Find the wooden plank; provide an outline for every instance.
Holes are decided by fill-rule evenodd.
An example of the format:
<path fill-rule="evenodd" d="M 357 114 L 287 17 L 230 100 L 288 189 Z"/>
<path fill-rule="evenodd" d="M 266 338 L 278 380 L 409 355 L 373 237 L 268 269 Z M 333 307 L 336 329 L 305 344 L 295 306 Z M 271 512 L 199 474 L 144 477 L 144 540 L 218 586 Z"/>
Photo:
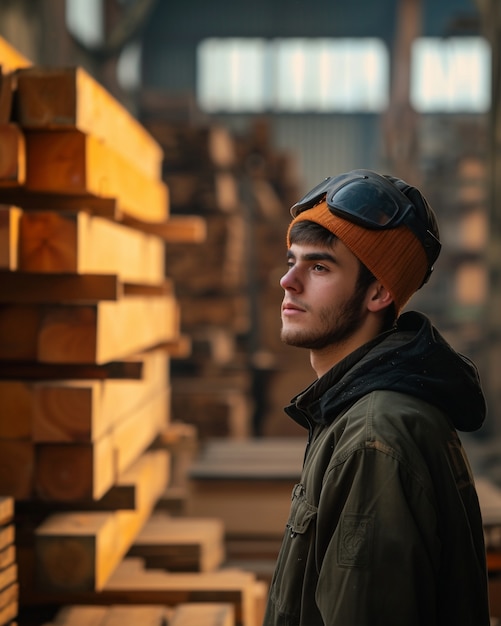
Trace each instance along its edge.
<path fill-rule="evenodd" d="M 116 302 L 100 302 L 94 305 L 69 305 L 38 307 L 34 305 L 0 304 L 0 359 L 18 361 L 40 361 L 45 363 L 102 364 L 127 358 L 131 355 L 179 337 L 179 310 L 176 298 L 172 294 L 160 297 L 131 296 Z"/>
<path fill-rule="evenodd" d="M 4 608 L 10 606 L 18 601 L 19 595 L 19 586 L 16 581 L 0 591 L 0 608 Z"/>
<path fill-rule="evenodd" d="M 11 620 L 15 619 L 18 614 L 18 603 L 19 602 L 15 601 L 8 604 L 7 606 L 0 609 L 0 624 L 6 625 L 10 624 Z"/>
<path fill-rule="evenodd" d="M 203 626 L 235 626 L 235 614 L 234 607 L 229 604 L 207 603 L 187 603 L 179 606 L 174 610 L 171 620 L 169 622 L 169 626 L 198 626 L 203 624 Z"/>
<path fill-rule="evenodd" d="M 10 545 L 0 550 L 0 569 L 2 570 L 15 563 L 16 559 L 16 550 L 14 545 Z"/>
<path fill-rule="evenodd" d="M 47 519 L 35 531 L 35 550 L 37 562 L 37 573 L 38 589 L 46 591 L 93 591 L 102 589 L 124 556 L 150 514 L 156 501 L 165 488 L 168 474 L 167 467 L 167 456 L 159 450 L 148 454 L 147 472 L 140 468 L 144 473 L 144 488 L 137 509 L 133 511 L 64 513 L 55 514 Z M 130 471 L 139 471 L 136 466 Z"/>
<path fill-rule="evenodd" d="M 111 606 L 101 626 L 165 626 L 166 622 L 167 608 L 161 605 L 123 605 L 119 606 Z"/>
<path fill-rule="evenodd" d="M 113 440 L 115 455 L 116 472 L 121 473 L 148 447 L 166 426 L 170 417 L 170 389 L 166 388 L 160 393 L 156 394 L 152 400 L 144 405 L 136 412 L 125 419 L 120 421 L 113 430 Z"/>
<path fill-rule="evenodd" d="M 8 523 L 13 520 L 14 514 L 14 498 L 5 496 L 0 496 L 0 525 L 4 525 Z M 0 549 L 6 546 L 0 544 Z"/>
<path fill-rule="evenodd" d="M 32 391 L 30 385 L 22 381 L 0 381 L 0 439 L 30 439 L 32 434 L 33 419 L 32 402 Z"/>
<path fill-rule="evenodd" d="M 134 228 L 156 235 L 160 237 L 169 243 L 199 243 L 205 240 L 207 235 L 206 219 L 195 215 L 170 215 L 168 220 L 164 223 L 152 224 L 147 223 L 124 216 L 123 223 Z"/>
<path fill-rule="evenodd" d="M 17 563 L 12 563 L 5 568 L 0 570 L 0 591 L 16 583 L 17 579 Z"/>
<path fill-rule="evenodd" d="M 2 73 L 11 72 L 18 69 L 28 67 L 32 65 L 32 62 L 4 38 L 0 36 L 0 64 Z"/>
<path fill-rule="evenodd" d="M 166 424 L 169 413 L 167 390 L 163 393 L 158 393 L 150 402 L 146 403 L 131 415 L 121 421 L 95 442 L 85 443 L 38 444 L 36 448 L 36 465 L 34 473 L 35 486 L 37 495 L 43 499 L 63 502 L 96 500 L 101 498 L 114 484 L 120 475 L 140 456 Z"/>
<path fill-rule="evenodd" d="M 45 500 L 29 500 L 16 502 L 16 510 L 21 515 L 33 519 L 37 517 L 42 519 L 56 512 L 81 511 L 83 507 L 87 511 L 102 511 L 135 510 L 144 497 L 143 492 L 145 488 L 143 482 L 148 479 L 143 476 L 148 471 L 148 454 L 144 453 L 133 466 L 122 473 L 112 487 L 98 500 L 93 501 L 87 500 L 83 503 L 79 501 L 53 502 Z M 170 458 L 170 453 L 166 451 L 169 461 L 167 473 L 167 482 L 171 477 Z"/>
<path fill-rule="evenodd" d="M 22 214 L 21 210 L 15 207 L 0 205 L 0 269 L 13 270 L 17 270 L 18 253 L 19 231 L 20 220 Z"/>
<path fill-rule="evenodd" d="M 6 496 L 10 496 L 17 499 L 26 499 L 31 497 L 33 493 L 33 473 L 35 461 L 34 454 L 34 447 L 31 441 L 23 440 L 8 440 L 0 439 L 0 493 Z"/>
<path fill-rule="evenodd" d="M 55 617 L 48 626 L 167 626 L 166 617 L 169 610 L 163 605 L 125 605 L 109 606 L 87 605 L 70 605 L 60 609 Z"/>
<path fill-rule="evenodd" d="M 169 378 L 169 356 L 164 350 L 155 350 L 142 355 L 143 367 L 143 374 L 140 381 L 117 380 L 91 381 L 52 381 L 41 382 L 30 386 L 28 406 L 31 416 L 31 433 L 34 442 L 58 442 L 95 441 L 121 420 L 136 411 L 152 397 L 167 387 Z M 10 408 L 15 408 L 12 402 Z"/>
<path fill-rule="evenodd" d="M 148 492 L 148 483 L 152 465 L 165 475 L 166 484 L 169 483 L 171 471 L 170 466 L 170 455 L 167 451 L 162 451 L 161 461 L 155 455 L 155 451 L 151 450 L 140 457 L 132 466 L 128 468 L 122 473 L 114 486 L 100 500 L 101 505 L 111 510 L 119 510 L 136 509 L 145 498 L 144 491 Z"/>
<path fill-rule="evenodd" d="M 48 68 L 35 67 L 17 71 L 18 93 L 16 111 L 21 124 L 29 128 L 76 129 L 95 136 L 121 153 L 148 177 L 161 177 L 163 151 L 155 139 L 112 95 L 81 67 L 71 68 Z"/>
<path fill-rule="evenodd" d="M 0 66 L 0 124 L 9 123 L 12 119 L 12 109 L 14 94 L 14 82 L 12 73 L 3 73 Z"/>
<path fill-rule="evenodd" d="M 52 307 L 45 310 L 41 322 L 37 348 L 37 357 L 44 362 L 85 362 L 102 363 L 123 358 L 177 337 L 179 333 L 179 315 L 177 302 L 174 296 L 156 297 L 138 297 L 132 296 L 117 302 L 103 302 L 91 307 Z"/>
<path fill-rule="evenodd" d="M 4 549 L 10 545 L 14 542 L 15 534 L 15 528 L 14 524 L 0 525 L 0 549 Z"/>
<path fill-rule="evenodd" d="M 19 270 L 29 272 L 88 274 L 116 274 L 122 282 L 161 285 L 165 279 L 164 258 L 164 243 L 161 239 L 97 216 L 92 216 L 82 211 L 76 213 L 38 212 L 24 212 L 21 217 L 19 236 Z"/>
<path fill-rule="evenodd" d="M 45 303 L 49 304 L 70 303 L 95 303 L 108 300 L 115 301 L 119 299 L 124 292 L 124 286 L 119 280 L 118 276 L 113 274 L 45 274 L 37 272 L 16 272 L 0 271 L 0 302 L 7 303 Z"/>
<path fill-rule="evenodd" d="M 224 541 L 224 527 L 222 521 L 217 518 L 201 518 L 173 517 L 161 512 L 155 512 L 146 523 L 129 551 L 128 555 L 143 558 L 147 568 L 162 569 L 181 572 L 214 571 L 222 565 L 225 556 Z"/>
<path fill-rule="evenodd" d="M 44 626 L 102 626 L 105 617 L 109 611 L 109 607 L 101 606 L 74 605 L 62 607 L 50 624 Z"/>
<path fill-rule="evenodd" d="M 109 435 L 101 438 L 97 441 L 90 444 L 76 443 L 66 445 L 45 443 L 37 445 L 33 480 L 34 484 L 35 496 L 45 501 L 62 502 L 97 500 L 112 486 L 116 478 L 114 462 L 113 437 Z"/>
<path fill-rule="evenodd" d="M 76 194 L 41 192 L 35 192 L 22 187 L 11 188 L 5 187 L 0 187 L 0 203 L 34 211 L 56 211 L 64 213 L 82 211 L 117 221 L 123 217 L 119 202 L 117 198 L 87 194 Z"/>
<path fill-rule="evenodd" d="M 23 362 L 0 360 L 0 380 L 30 380 L 34 381 L 41 380 L 79 379 L 84 380 L 93 379 L 97 380 L 112 379 L 123 379 L 138 380 L 142 378 L 143 364 L 141 360 L 110 362 L 101 365 L 93 364 L 84 365 L 78 364 L 45 364 L 33 362 Z"/>
<path fill-rule="evenodd" d="M 116 197 L 124 213 L 146 222 L 163 222 L 167 219 L 169 211 L 169 203 L 167 187 L 163 181 L 147 177 L 119 154 L 93 136 L 83 134 L 78 131 L 38 131 L 26 133 L 26 188 L 32 191 L 75 194 L 90 194 L 107 197 Z"/>
<path fill-rule="evenodd" d="M 0 152 L 0 186 L 4 187 L 24 185 L 26 178 L 26 154 L 25 137 L 20 127 L 14 123 L 2 123 L 0 126 L 0 144 L 3 148 Z"/>

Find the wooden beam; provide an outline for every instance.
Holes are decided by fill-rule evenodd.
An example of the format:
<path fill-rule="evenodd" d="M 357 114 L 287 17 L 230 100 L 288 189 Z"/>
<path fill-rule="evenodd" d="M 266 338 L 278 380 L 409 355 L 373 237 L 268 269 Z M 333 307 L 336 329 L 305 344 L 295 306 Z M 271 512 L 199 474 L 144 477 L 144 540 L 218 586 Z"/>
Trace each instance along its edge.
<path fill-rule="evenodd" d="M 14 96 L 14 82 L 12 73 L 3 73 L 0 67 L 0 124 L 5 124 L 11 122 L 12 118 L 12 108 Z"/>
<path fill-rule="evenodd" d="M 91 135 L 86 135 L 78 131 L 44 131 L 26 132 L 26 188 L 33 191 L 74 194 L 88 194 L 107 197 L 116 197 L 124 213 L 146 222 L 163 222 L 168 218 L 169 207 L 167 186 L 162 180 L 148 177 L 117 152 Z"/>
<path fill-rule="evenodd" d="M 35 272 L 14 272 L 0 271 L 0 303 L 43 303 L 47 304 L 76 303 L 81 304 L 90 303 L 94 304 L 100 301 L 118 301 L 124 292 L 124 286 L 116 275 L 108 274 L 47 274 Z"/>
<path fill-rule="evenodd" d="M 64 213 L 82 211 L 117 221 L 123 217 L 118 198 L 88 194 L 77 194 L 42 192 L 34 192 L 23 187 L 9 188 L 0 186 L 0 203 L 34 211 L 56 211 Z"/>
<path fill-rule="evenodd" d="M 16 440 L 0 439 L 0 455 L 2 467 L 0 474 L 0 493 L 19 500 L 31 498 L 33 493 L 33 476 L 35 461 L 34 445 L 28 440 Z"/>
<path fill-rule="evenodd" d="M 75 592 L 80 591 L 95 591 L 103 588 L 122 559 L 150 514 L 157 499 L 166 487 L 167 475 L 167 455 L 158 451 L 150 453 L 131 468 L 131 472 L 143 472 L 144 488 L 141 500 L 134 511 L 63 513 L 53 515 L 43 522 L 35 531 L 35 546 L 38 588 L 46 592 L 53 591 Z"/>
<path fill-rule="evenodd" d="M 169 571 L 188 572 L 205 572 L 214 571 L 221 567 L 225 558 L 224 537 L 224 525 L 219 518 L 203 518 L 173 517 L 161 512 L 154 512 L 145 524 L 127 555 L 143 558 L 147 569 L 164 569 Z"/>
<path fill-rule="evenodd" d="M 24 185 L 26 178 L 26 154 L 25 137 L 20 127 L 14 123 L 0 123 L 0 144 L 3 148 L 0 152 L 0 187 L 6 187 Z"/>
<path fill-rule="evenodd" d="M 136 510 L 140 503 L 144 498 L 144 491 L 149 480 L 149 452 L 147 452 L 121 474 L 110 489 L 98 500 L 86 500 L 84 504 L 80 501 L 52 501 L 33 499 L 16 502 L 16 513 L 34 519 L 43 519 L 55 513 L 68 512 L 81 512 L 83 508 L 87 511 L 103 511 Z M 167 455 L 167 482 L 169 482 L 171 474 L 170 460 L 171 456 L 170 452 L 163 450 Z"/>
<path fill-rule="evenodd" d="M 34 362 L 28 362 L 0 360 L 0 380 L 28 381 L 72 379 L 85 380 L 123 379 L 136 380 L 141 379 L 143 370 L 143 361 L 137 360 L 110 362 L 102 364 L 46 364 Z"/>
<path fill-rule="evenodd" d="M 151 178 L 160 178 L 163 155 L 162 149 L 150 133 L 103 87 L 82 68 L 46 68 L 35 67 L 17 71 L 18 90 L 16 111 L 20 123 L 27 128 L 49 129 L 76 129 L 88 134 L 92 134 L 131 161 L 135 167 Z"/>
<path fill-rule="evenodd" d="M 206 240 L 207 232 L 207 223 L 206 219 L 200 216 L 190 215 L 171 215 L 165 223 L 151 224 L 147 223 L 125 216 L 123 220 L 124 224 L 128 225 L 134 228 L 159 236 L 169 243 L 200 243 Z"/>
<path fill-rule="evenodd" d="M 32 62 L 5 39 L 0 36 L 0 64 L 2 73 L 11 72 L 18 69 L 28 67 L 32 65 Z"/>
<path fill-rule="evenodd" d="M 47 442 L 62 442 L 95 441 L 123 419 L 136 411 L 149 400 L 168 386 L 169 376 L 169 356 L 163 349 L 144 353 L 141 358 L 143 365 L 142 379 L 138 381 L 123 380 L 81 381 L 70 380 L 53 382 L 47 381 L 30 385 L 29 404 L 31 411 L 31 432 L 33 440 L 38 443 Z M 11 402 L 11 419 L 18 411 L 16 403 Z"/>
<path fill-rule="evenodd" d="M 205 626 L 235 626 L 235 614 L 234 607 L 229 604 L 213 603 L 187 603 L 176 607 L 169 622 L 169 626 L 193 626 L 196 624 L 202 624 Z"/>
<path fill-rule="evenodd" d="M 35 489 L 38 496 L 45 500 L 68 502 L 73 501 L 93 501 L 101 498 L 115 483 L 120 475 L 139 457 L 166 425 L 169 415 L 168 389 L 152 398 L 112 427 L 101 437 L 94 442 L 42 443 L 36 445 L 36 466 L 34 470 Z"/>
<path fill-rule="evenodd" d="M 120 605 L 114 606 L 78 605 L 70 605 L 62 608 L 51 622 L 44 625 L 47 626 L 165 626 L 172 623 L 165 621 L 170 611 L 163 605 Z M 212 626 L 210 622 L 204 622 L 204 626 Z"/>
<path fill-rule="evenodd" d="M 39 361 L 47 363 L 102 364 L 127 358 L 136 353 L 177 338 L 179 334 L 179 312 L 176 297 L 171 296 L 149 297 L 132 296 L 116 302 L 101 302 L 95 305 L 50 305 L 42 308 L 35 305 L 0 304 L 0 360 Z"/>
<path fill-rule="evenodd" d="M 0 269 L 9 270 L 16 270 L 18 267 L 18 256 L 19 234 L 20 221 L 22 213 L 21 210 L 15 207 L 0 205 Z"/>
<path fill-rule="evenodd" d="M 33 419 L 32 402 L 32 390 L 30 385 L 23 381 L 0 381 L 0 396 L 2 400 L 0 404 L 0 439 L 30 439 L 32 434 Z"/>
<path fill-rule="evenodd" d="M 12 497 L 4 496 L 0 496 L 0 525 L 3 526 L 9 523 L 13 520 L 14 516 L 14 500 Z M 6 546 L 0 543 L 0 549 L 2 549 Z"/>
<path fill-rule="evenodd" d="M 152 285 L 162 285 L 165 279 L 164 263 L 165 243 L 158 237 L 147 234 L 97 216 L 92 216 L 82 211 L 74 213 L 38 212 L 24 211 L 21 217 L 19 235 L 19 269 L 28 272 L 92 274 L 116 274 L 122 282 Z"/>

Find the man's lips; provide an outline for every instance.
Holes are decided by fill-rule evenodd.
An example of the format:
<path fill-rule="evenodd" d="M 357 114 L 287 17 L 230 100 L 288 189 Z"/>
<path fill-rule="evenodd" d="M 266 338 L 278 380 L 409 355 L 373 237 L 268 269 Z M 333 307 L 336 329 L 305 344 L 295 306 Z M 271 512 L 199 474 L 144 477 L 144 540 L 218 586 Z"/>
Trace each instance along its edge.
<path fill-rule="evenodd" d="M 282 308 L 282 314 L 285 315 L 294 315 L 300 313 L 304 313 L 305 309 L 295 304 L 291 303 L 283 303 Z"/>

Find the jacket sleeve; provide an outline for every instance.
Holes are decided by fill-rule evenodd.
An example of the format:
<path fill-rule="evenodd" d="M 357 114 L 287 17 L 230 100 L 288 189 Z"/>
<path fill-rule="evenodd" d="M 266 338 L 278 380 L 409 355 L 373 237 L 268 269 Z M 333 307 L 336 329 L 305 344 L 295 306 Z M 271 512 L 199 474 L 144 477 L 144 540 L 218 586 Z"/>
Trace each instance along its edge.
<path fill-rule="evenodd" d="M 366 444 L 354 450 L 331 467 L 323 485 L 318 509 L 316 554 L 319 576 L 316 594 L 316 601 L 326 626 L 348 625 L 397 626 L 434 626 L 436 622 L 436 596 L 440 543 L 437 530 L 437 514 L 431 491 L 419 476 L 413 474 L 402 459 L 397 458 L 394 451 L 377 444 L 372 447 Z"/>

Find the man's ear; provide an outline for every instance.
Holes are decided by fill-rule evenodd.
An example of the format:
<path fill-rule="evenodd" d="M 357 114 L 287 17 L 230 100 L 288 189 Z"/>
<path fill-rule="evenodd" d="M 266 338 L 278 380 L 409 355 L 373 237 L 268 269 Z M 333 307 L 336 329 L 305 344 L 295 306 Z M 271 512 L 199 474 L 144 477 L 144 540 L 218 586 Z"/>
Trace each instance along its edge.
<path fill-rule="evenodd" d="M 375 281 L 371 286 L 368 291 L 367 307 L 370 311 L 375 312 L 382 310 L 392 304 L 394 300 L 390 293 L 379 281 Z"/>

